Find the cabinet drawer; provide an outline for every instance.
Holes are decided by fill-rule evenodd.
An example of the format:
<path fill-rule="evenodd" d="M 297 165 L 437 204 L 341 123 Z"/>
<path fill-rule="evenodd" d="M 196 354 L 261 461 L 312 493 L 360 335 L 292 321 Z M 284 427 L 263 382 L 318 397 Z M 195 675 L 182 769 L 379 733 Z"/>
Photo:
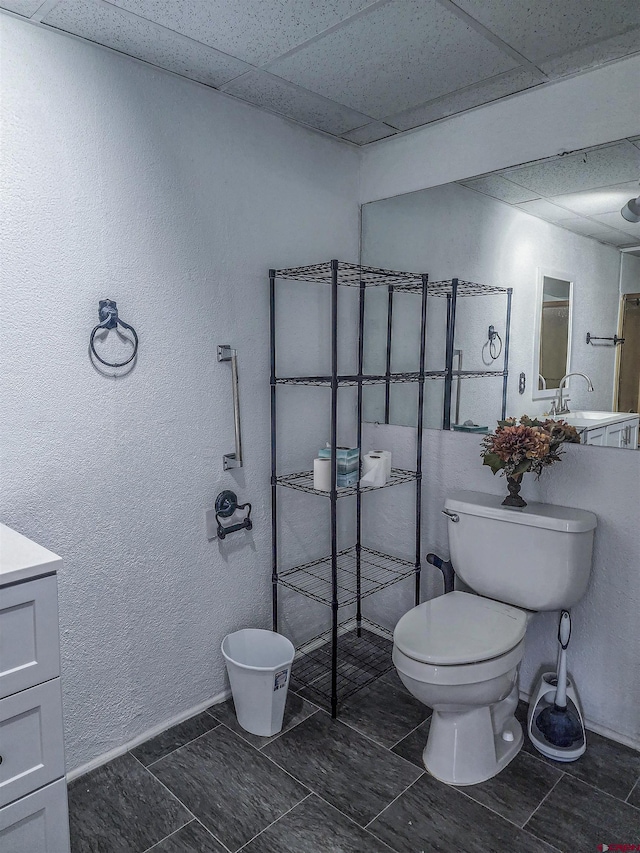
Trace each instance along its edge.
<path fill-rule="evenodd" d="M 56 576 L 52 575 L 31 581 L 0 588 L 0 698 L 48 680 L 59 675 L 59 654 L 57 588 Z"/>
<path fill-rule="evenodd" d="M 0 700 L 0 754 L 2 758 L 0 765 L 0 806 L 3 806 L 64 775 L 63 729 L 60 678 L 50 681 Z"/>
<path fill-rule="evenodd" d="M 0 850 L 7 853 L 70 853 L 66 782 L 61 779 L 5 807 L 0 809 Z"/>

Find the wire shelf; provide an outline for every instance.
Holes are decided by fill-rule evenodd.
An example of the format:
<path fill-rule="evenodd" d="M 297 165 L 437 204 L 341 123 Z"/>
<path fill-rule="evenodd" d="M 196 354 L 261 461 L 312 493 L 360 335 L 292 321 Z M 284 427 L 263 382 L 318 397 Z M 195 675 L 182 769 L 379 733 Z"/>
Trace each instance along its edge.
<path fill-rule="evenodd" d="M 339 625 L 338 648 L 337 689 L 339 703 L 393 669 L 392 654 L 392 633 L 363 617 L 361 636 L 357 637 L 357 623 L 355 617 Z M 297 650 L 292 669 L 290 687 L 300 695 L 326 708 L 331 709 L 331 672 L 332 658 L 331 631 L 326 631 L 306 643 Z"/>
<path fill-rule="evenodd" d="M 387 382 L 393 384 L 418 382 L 420 378 L 419 372 L 405 372 L 386 375 L 362 375 L 361 380 L 363 385 L 381 385 Z M 330 387 L 332 379 L 330 375 L 329 376 L 285 377 L 276 378 L 276 384 L 289 385 L 323 386 Z M 359 379 L 357 375 L 337 376 L 338 386 L 350 386 L 354 387 L 358 385 Z M 444 379 L 446 375 L 445 370 L 424 372 L 424 379 Z"/>
<path fill-rule="evenodd" d="M 492 370 L 468 371 L 462 370 L 464 371 L 452 371 L 452 378 L 455 379 L 473 378 L 492 377 L 503 377 L 508 374 L 503 370 Z"/>
<path fill-rule="evenodd" d="M 362 546 L 360 556 L 360 595 L 361 599 L 414 575 L 415 567 L 412 562 L 371 549 Z M 332 562 L 330 555 L 281 572 L 278 578 L 280 584 L 328 606 L 332 605 Z M 338 575 L 336 588 L 339 606 L 345 606 L 356 602 L 358 598 L 357 565 L 356 547 L 352 546 L 337 553 Z"/>
<path fill-rule="evenodd" d="M 313 486 L 313 471 L 306 471 L 276 477 L 276 484 L 289 488 L 308 493 L 325 497 L 330 497 L 330 492 L 316 490 Z M 384 486 L 374 486 L 368 485 L 359 487 L 361 493 L 389 487 L 409 482 L 415 482 L 417 475 L 415 471 L 393 468 L 389 479 Z M 337 498 L 356 494 L 358 489 L 356 485 L 345 487 L 337 487 Z"/>
<path fill-rule="evenodd" d="M 359 287 L 361 283 L 366 287 L 392 285 L 397 292 L 421 293 L 423 285 L 421 273 L 391 270 L 344 262 L 338 262 L 338 285 Z M 276 277 L 282 279 L 331 284 L 332 280 L 331 260 L 323 263 L 291 268 L 275 270 Z M 508 289 L 458 279 L 457 296 L 471 296 L 506 293 Z M 429 295 L 445 297 L 452 293 L 452 279 L 433 282 L 428 282 L 427 291 Z"/>
<path fill-rule="evenodd" d="M 338 285 L 359 287 L 362 282 L 367 287 L 385 285 L 412 284 L 416 287 L 422 287 L 422 279 L 421 274 L 408 272 L 396 271 L 344 262 L 338 262 Z M 330 284 L 332 280 L 332 272 L 331 261 L 294 268 L 275 270 L 276 278 Z"/>

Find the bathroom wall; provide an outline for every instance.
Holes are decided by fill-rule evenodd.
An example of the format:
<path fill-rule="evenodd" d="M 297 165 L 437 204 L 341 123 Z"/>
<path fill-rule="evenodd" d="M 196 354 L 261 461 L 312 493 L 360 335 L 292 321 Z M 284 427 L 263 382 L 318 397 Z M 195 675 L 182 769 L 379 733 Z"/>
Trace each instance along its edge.
<path fill-rule="evenodd" d="M 621 253 L 620 284 L 620 294 L 640 292 L 640 257 L 625 253 Z"/>
<path fill-rule="evenodd" d="M 617 327 L 619 304 L 620 251 L 590 238 L 580 236 L 498 201 L 453 183 L 372 203 L 363 207 L 362 254 L 363 263 L 395 269 L 426 270 L 434 281 L 455 277 L 513 289 L 507 416 L 540 415 L 549 408 L 549 399 L 533 400 L 534 319 L 536 314 L 538 269 L 559 272 L 574 282 L 571 357 L 571 370 L 588 373 L 596 390 L 589 394 L 582 378 L 569 379 L 571 407 L 607 411 L 612 408 L 615 356 L 613 348 L 586 345 L 586 333 L 607 334 Z M 502 357 L 491 363 L 486 347 L 488 325 L 493 324 L 504 340 L 506 297 L 486 296 L 458 300 L 455 346 L 463 349 L 465 370 L 503 369 Z M 501 414 L 502 380 L 489 378 L 461 381 L 460 420 L 492 426 Z M 410 305 L 405 316 L 394 316 L 393 370 L 416 370 L 419 335 L 418 314 L 415 309 L 416 297 L 407 295 L 402 300 Z M 427 369 L 443 370 L 445 362 L 445 300 L 431 300 L 427 339 Z M 416 424 L 415 393 L 404 385 L 392 389 L 391 421 L 404 424 Z M 429 382 L 426 391 L 426 426 L 436 428 L 442 424 L 442 382 Z M 373 344 L 377 343 L 378 356 L 384 357 L 386 341 L 386 299 L 376 300 L 381 318 Z M 526 392 L 520 396 L 518 387 L 520 371 L 526 373 Z M 368 421 L 384 420 L 383 409 L 369 412 Z M 384 362 L 377 367 L 384 373 Z"/>
<path fill-rule="evenodd" d="M 591 580 L 585 597 L 572 609 L 573 631 L 569 653 L 569 671 L 577 685 L 589 727 L 640 749 L 640 670 L 640 633 L 636 630 L 640 599 L 640 528 L 638 524 L 638 505 L 640 486 L 640 455 L 615 449 L 568 446 L 562 461 L 546 471 L 538 482 L 532 475 L 525 476 L 522 493 L 525 499 L 583 508 L 594 512 L 598 517 Z M 441 513 L 446 496 L 455 490 L 475 490 L 495 494 L 506 494 L 505 481 L 481 464 L 479 437 L 426 429 L 423 444 L 423 556 L 432 551 L 448 558 L 447 520 Z M 401 486 L 365 496 L 365 543 L 401 557 L 412 557 L 415 491 L 409 486 Z M 556 653 L 557 613 L 537 614 L 528 630 L 525 656 L 521 671 L 521 687 L 524 695 L 531 693 L 541 665 L 554 668 Z M 362 449 L 392 449 L 394 465 L 412 467 L 415 463 L 415 428 L 366 424 Z M 390 628 L 413 604 L 412 583 L 405 582 L 365 601 L 365 615 Z M 441 573 L 425 564 L 422 574 L 424 600 L 442 592 Z M 380 518 L 394 519 L 392 525 L 380 525 Z M 512 554 L 514 565 L 522 555 Z"/>
<path fill-rule="evenodd" d="M 227 685 L 219 646 L 225 633 L 248 625 L 270 627 L 270 561 L 268 269 L 337 258 L 358 260 L 357 150 L 181 78 L 82 41 L 52 33 L 2 15 L 2 145 L 6 160 L 1 189 L 7 213 L 2 250 L 2 484 L 0 510 L 3 521 L 64 557 L 59 589 L 67 764 L 71 771 L 224 691 Z M 291 346 L 282 352 L 281 371 L 304 370 L 328 354 L 327 293 L 299 286 L 283 286 L 278 304 L 282 330 L 290 334 Z M 130 374 L 118 380 L 95 371 L 88 357 L 89 333 L 96 322 L 99 298 L 116 299 L 123 319 L 135 327 L 141 340 L 137 363 Z M 328 437 L 327 401 L 302 390 L 282 405 L 282 464 L 297 465 Z M 253 505 L 254 532 L 236 534 L 223 543 L 206 540 L 204 514 L 222 488 L 233 488 Z M 223 474 L 222 455 L 233 450 L 230 365 L 216 363 L 216 346 L 224 342 L 238 348 L 245 468 Z M 296 556 L 318 549 L 319 511 L 291 492 L 284 534 Z M 112 357 L 129 351 L 111 333 L 108 345 Z"/>

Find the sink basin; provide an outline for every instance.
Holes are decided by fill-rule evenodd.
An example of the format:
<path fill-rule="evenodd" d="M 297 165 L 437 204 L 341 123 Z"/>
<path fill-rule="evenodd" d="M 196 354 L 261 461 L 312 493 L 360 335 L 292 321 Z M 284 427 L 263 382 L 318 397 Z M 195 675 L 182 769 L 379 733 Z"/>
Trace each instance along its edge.
<path fill-rule="evenodd" d="M 602 420 L 607 420 L 614 418 L 626 419 L 631 416 L 625 413 L 597 411 L 572 411 L 558 417 L 561 417 L 569 422 L 571 419 L 580 420 L 591 420 L 595 421 Z"/>

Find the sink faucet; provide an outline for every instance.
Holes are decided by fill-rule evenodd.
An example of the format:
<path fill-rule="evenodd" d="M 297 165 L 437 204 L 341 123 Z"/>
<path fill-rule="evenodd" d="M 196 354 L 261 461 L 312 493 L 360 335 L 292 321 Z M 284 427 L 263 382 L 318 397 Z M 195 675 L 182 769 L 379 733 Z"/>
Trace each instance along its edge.
<path fill-rule="evenodd" d="M 563 400 L 563 389 L 568 378 L 572 376 L 580 376 L 586 380 L 587 384 L 587 389 L 589 392 L 593 392 L 594 388 L 590 379 L 586 374 L 578 372 L 572 372 L 567 374 L 561 379 L 557 390 L 557 394 L 552 403 L 550 414 L 555 415 L 560 415 L 569 413 L 569 408 L 566 400 Z"/>

